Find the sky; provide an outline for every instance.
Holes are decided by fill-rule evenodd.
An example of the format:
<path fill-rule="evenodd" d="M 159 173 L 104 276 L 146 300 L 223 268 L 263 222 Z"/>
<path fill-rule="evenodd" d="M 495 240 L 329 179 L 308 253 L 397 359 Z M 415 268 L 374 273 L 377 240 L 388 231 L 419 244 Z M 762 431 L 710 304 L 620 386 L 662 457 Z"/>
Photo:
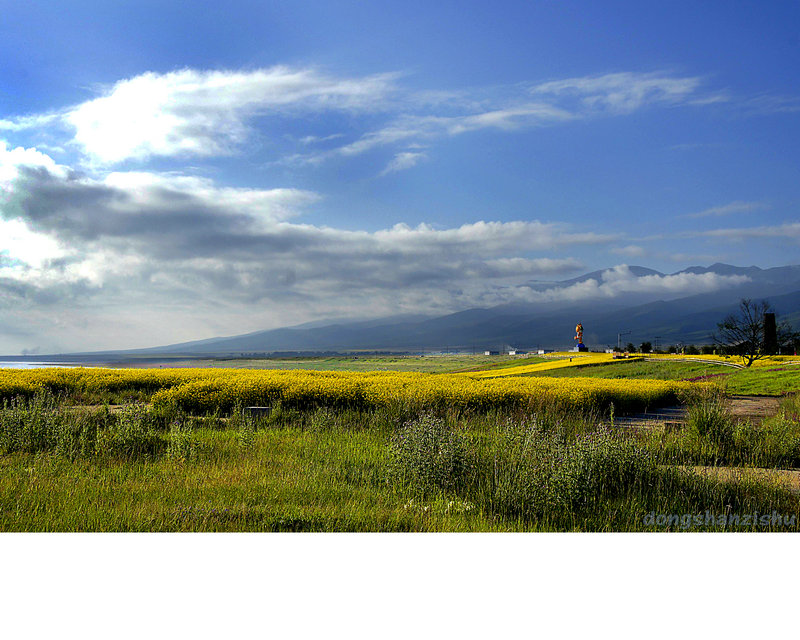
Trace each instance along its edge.
<path fill-rule="evenodd" d="M 533 281 L 555 282 L 606 268 L 615 286 L 588 288 L 585 296 L 602 301 L 646 288 L 674 297 L 740 284 L 736 278 L 674 274 L 690 266 L 720 263 L 766 268 L 800 263 L 800 5 L 795 2 L 451 2 L 261 1 L 0 1 L 0 352 L 9 355 L 142 347 L 249 332 L 329 318 L 370 318 L 410 312 L 437 315 L 474 307 L 558 299 L 559 291 L 527 286 Z M 627 266 L 646 266 L 666 274 L 636 282 Z"/>

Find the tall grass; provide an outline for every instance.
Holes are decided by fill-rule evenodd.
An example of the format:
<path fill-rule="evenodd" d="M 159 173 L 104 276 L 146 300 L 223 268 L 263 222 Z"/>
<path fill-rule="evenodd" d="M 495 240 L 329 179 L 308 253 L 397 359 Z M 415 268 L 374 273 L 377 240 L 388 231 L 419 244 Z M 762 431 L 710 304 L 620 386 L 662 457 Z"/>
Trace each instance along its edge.
<path fill-rule="evenodd" d="M 393 437 L 391 444 L 392 475 L 427 496 L 435 490 L 449 491 L 495 515 L 506 518 L 516 518 L 526 522 L 560 524 L 581 520 L 601 503 L 644 487 L 652 480 L 656 470 L 655 458 L 643 448 L 604 429 L 586 431 L 566 422 L 552 421 L 552 416 L 542 420 L 535 417 L 525 420 L 507 418 L 481 439 L 469 438 L 467 429 L 448 427 L 443 420 L 427 417 L 403 426 Z"/>
<path fill-rule="evenodd" d="M 707 465 L 742 465 L 775 468 L 800 468 L 800 404 L 796 396 L 790 396 L 783 400 L 779 414 L 760 423 L 755 423 L 749 420 L 737 420 L 732 416 L 723 390 L 718 387 L 705 387 L 684 396 L 688 409 L 687 429 L 667 434 L 653 434 L 647 439 L 649 448 L 657 453 L 660 461 L 667 463 Z"/>
<path fill-rule="evenodd" d="M 171 441 L 175 452 L 178 440 L 187 438 L 178 434 L 188 431 L 187 416 L 168 407 L 153 409 L 145 405 L 130 405 L 112 413 L 108 407 L 87 410 L 64 406 L 57 397 L 46 391 L 39 391 L 30 399 L 19 397 L 5 402 L 0 410 L 0 454 L 52 452 L 72 460 L 91 456 L 132 458 L 157 456 L 165 453 Z"/>
<path fill-rule="evenodd" d="M 565 531 L 632 531 L 656 529 L 643 519 L 647 513 L 727 512 L 741 510 L 799 512 L 797 497 L 756 484 L 731 485 L 662 466 L 664 451 L 601 427 L 598 417 L 561 406 L 538 407 L 536 413 L 445 409 L 415 414 L 408 405 L 371 410 L 299 410 L 275 404 L 270 416 L 258 420 L 240 411 L 193 418 L 173 409 L 132 406 L 120 411 L 65 408 L 52 396 L 42 395 L 29 400 L 6 403 L 0 417 L 0 530 L 285 531 Z M 719 447 L 714 430 L 697 427 L 696 435 Z M 787 404 L 784 419 L 790 424 L 797 406 Z M 733 451 L 739 442 L 734 428 Z"/>

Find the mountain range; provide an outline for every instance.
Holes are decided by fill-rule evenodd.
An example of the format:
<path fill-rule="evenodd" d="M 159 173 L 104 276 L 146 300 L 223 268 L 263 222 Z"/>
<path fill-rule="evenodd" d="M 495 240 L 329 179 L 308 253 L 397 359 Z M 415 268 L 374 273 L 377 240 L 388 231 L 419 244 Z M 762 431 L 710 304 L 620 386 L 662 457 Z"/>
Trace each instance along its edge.
<path fill-rule="evenodd" d="M 435 317 L 420 315 L 402 315 L 366 320 L 317 321 L 296 326 L 115 353 L 148 355 L 162 353 L 215 356 L 232 356 L 294 352 L 322 352 L 375 351 L 416 352 L 500 350 L 511 347 L 523 350 L 573 348 L 574 326 L 580 321 L 585 327 L 584 341 L 590 349 L 600 349 L 621 343 L 700 344 L 709 343 L 717 323 L 726 315 L 736 311 L 741 298 L 768 299 L 774 306 L 779 320 L 789 321 L 796 329 L 800 324 L 800 265 L 771 268 L 739 267 L 719 263 L 706 267 L 693 267 L 668 275 L 645 267 L 633 266 L 598 271 L 560 282 L 531 281 L 525 284 L 541 301 L 470 309 Z M 701 293 L 685 295 L 684 281 L 722 282 L 723 286 Z"/>

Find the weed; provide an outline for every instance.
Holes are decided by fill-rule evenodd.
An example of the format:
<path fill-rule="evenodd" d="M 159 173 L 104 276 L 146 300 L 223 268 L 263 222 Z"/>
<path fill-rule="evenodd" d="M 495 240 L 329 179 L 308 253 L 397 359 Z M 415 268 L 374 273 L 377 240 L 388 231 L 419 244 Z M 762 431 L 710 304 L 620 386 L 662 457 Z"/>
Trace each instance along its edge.
<path fill-rule="evenodd" d="M 175 420 L 170 428 L 166 453 L 167 457 L 173 460 L 184 462 L 193 460 L 197 458 L 200 448 L 200 441 L 196 436 L 190 423 Z"/>
<path fill-rule="evenodd" d="M 135 458 L 140 457 L 154 457 L 163 452 L 167 444 L 162 436 L 153 428 L 152 417 L 148 415 L 147 407 L 143 405 L 131 405 L 116 415 L 116 420 L 107 427 L 98 431 L 95 448 L 97 455 L 103 457 Z"/>
<path fill-rule="evenodd" d="M 482 500 L 494 511 L 506 516 L 519 516 L 526 520 L 579 518 L 599 504 L 629 492 L 647 482 L 655 468 L 655 458 L 645 450 L 605 429 L 565 438 L 564 432 L 545 431 L 536 420 L 522 423 L 508 422 L 499 431 L 482 458 Z"/>
<path fill-rule="evenodd" d="M 683 394 L 682 401 L 687 404 L 688 412 L 688 418 L 687 423 L 688 429 L 701 439 L 706 439 L 720 447 L 723 451 L 731 446 L 733 442 L 734 424 L 727 404 L 723 387 L 715 385 L 704 385 L 693 388 Z"/>
<path fill-rule="evenodd" d="M 391 438 L 390 451 L 390 466 L 392 475 L 399 480 L 421 490 L 425 493 L 435 489 L 450 490 L 454 489 L 464 482 L 471 467 L 471 463 L 466 440 L 461 434 L 446 425 L 444 420 L 429 414 L 425 414 L 417 419 L 403 425 Z"/>
<path fill-rule="evenodd" d="M 243 453 L 251 452 L 254 447 L 255 443 L 256 428 L 255 419 L 249 414 L 245 412 L 241 403 L 237 403 L 232 412 L 229 420 L 228 427 L 236 431 L 239 450 Z"/>

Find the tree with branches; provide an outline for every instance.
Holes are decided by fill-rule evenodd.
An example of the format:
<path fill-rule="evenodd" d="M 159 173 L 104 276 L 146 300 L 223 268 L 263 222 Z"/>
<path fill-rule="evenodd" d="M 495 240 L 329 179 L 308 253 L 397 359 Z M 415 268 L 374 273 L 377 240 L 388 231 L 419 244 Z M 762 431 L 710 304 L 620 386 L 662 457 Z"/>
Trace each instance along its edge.
<path fill-rule="evenodd" d="M 711 337 L 722 353 L 740 356 L 746 367 L 750 367 L 755 361 L 772 354 L 777 353 L 780 348 L 796 341 L 797 335 L 788 323 L 774 324 L 774 310 L 769 302 L 765 300 L 757 301 L 741 299 L 737 313 L 730 314 L 717 324 L 717 332 Z"/>

